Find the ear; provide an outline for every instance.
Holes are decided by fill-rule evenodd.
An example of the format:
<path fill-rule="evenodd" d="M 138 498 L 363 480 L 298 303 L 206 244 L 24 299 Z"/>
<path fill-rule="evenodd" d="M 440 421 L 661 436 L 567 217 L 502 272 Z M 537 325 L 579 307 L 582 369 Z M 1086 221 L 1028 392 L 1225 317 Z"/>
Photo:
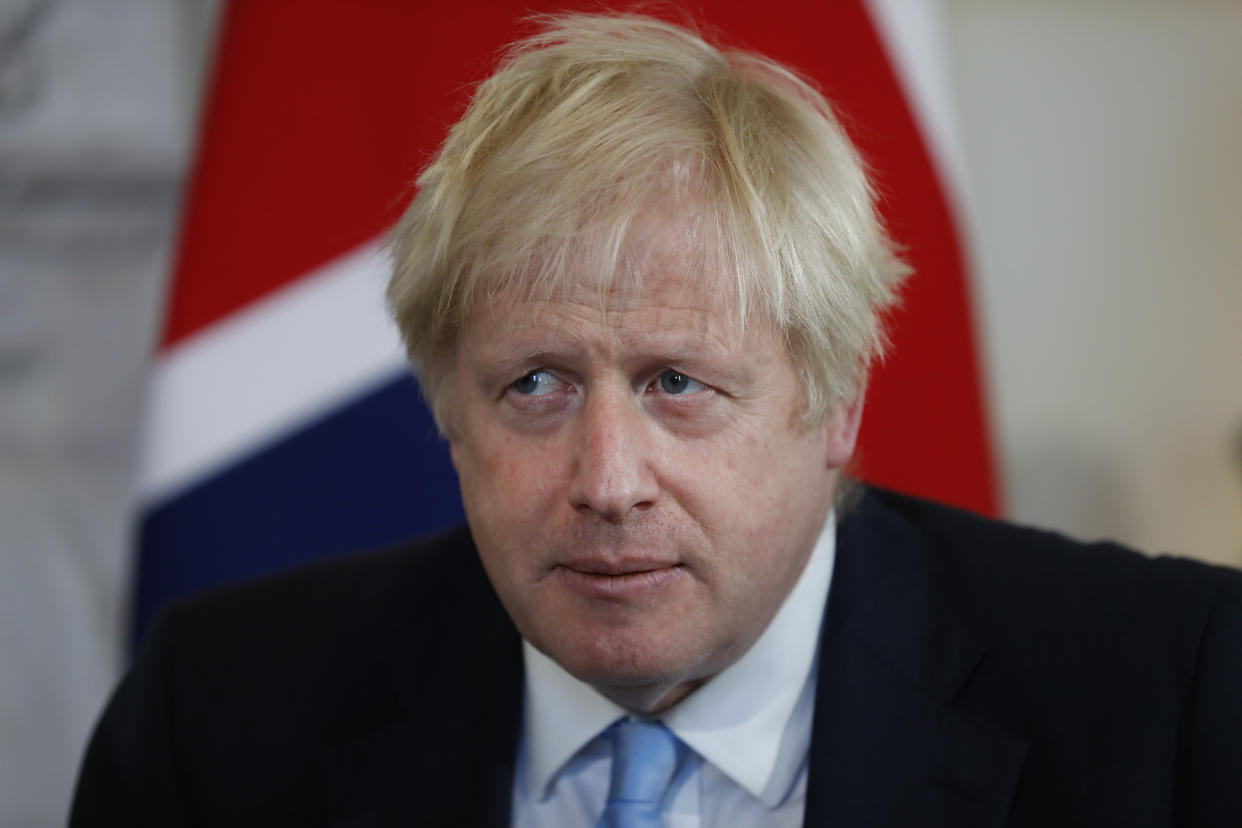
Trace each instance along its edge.
<path fill-rule="evenodd" d="M 825 426 L 827 430 L 826 453 L 825 460 L 828 468 L 842 468 L 848 464 L 854 452 L 861 423 L 865 394 L 865 386 L 858 390 L 853 399 L 840 403 L 829 413 Z"/>

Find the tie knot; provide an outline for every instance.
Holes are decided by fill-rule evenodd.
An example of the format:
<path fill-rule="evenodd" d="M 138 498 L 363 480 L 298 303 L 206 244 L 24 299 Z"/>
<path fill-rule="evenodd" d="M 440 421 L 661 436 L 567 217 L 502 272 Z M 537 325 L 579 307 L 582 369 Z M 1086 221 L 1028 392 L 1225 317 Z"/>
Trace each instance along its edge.
<path fill-rule="evenodd" d="M 671 782 L 677 766 L 678 748 L 676 737 L 660 723 L 622 720 L 613 725 L 610 731 L 613 752 L 611 778 L 607 805 L 601 826 L 635 826 L 658 825 L 660 804 Z"/>

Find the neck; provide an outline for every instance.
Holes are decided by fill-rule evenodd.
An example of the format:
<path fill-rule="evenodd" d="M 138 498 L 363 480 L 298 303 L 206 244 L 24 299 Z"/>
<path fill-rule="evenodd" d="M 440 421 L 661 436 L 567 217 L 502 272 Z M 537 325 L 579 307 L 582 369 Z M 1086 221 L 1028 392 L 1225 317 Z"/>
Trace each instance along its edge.
<path fill-rule="evenodd" d="M 638 715 L 649 717 L 658 716 L 675 706 L 708 681 L 710 676 L 670 687 L 666 685 L 650 686 L 640 686 L 630 685 L 618 686 L 612 685 L 606 686 L 592 685 L 602 694 L 617 704 Z"/>

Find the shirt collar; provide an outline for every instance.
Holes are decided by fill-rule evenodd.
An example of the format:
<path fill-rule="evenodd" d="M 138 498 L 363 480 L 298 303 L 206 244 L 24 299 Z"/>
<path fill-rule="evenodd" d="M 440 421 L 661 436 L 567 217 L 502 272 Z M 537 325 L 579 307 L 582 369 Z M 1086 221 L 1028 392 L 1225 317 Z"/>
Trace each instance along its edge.
<path fill-rule="evenodd" d="M 835 518 L 832 512 L 796 584 L 757 642 L 741 657 L 660 718 L 685 743 L 767 807 L 776 807 L 793 784 L 809 743 L 813 695 L 812 670 L 835 557 Z M 630 713 L 575 677 L 524 639 L 525 687 L 524 745 L 527 794 L 534 799 L 544 799 L 562 768 L 609 724 Z"/>
<path fill-rule="evenodd" d="M 522 646 L 525 665 L 525 693 L 523 742 L 525 753 L 525 782 L 528 798 L 541 801 L 549 792 L 556 777 L 573 756 L 612 722 L 628 714 L 626 710 L 571 675 L 523 638 Z"/>

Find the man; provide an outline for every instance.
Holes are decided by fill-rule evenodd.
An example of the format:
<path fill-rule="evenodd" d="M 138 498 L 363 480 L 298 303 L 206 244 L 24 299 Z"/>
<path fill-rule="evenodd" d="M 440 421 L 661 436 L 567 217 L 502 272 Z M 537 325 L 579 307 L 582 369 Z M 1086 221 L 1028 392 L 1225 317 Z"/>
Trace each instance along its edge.
<path fill-rule="evenodd" d="M 567 16 L 512 49 L 419 180 L 419 193 L 394 233 L 390 304 L 458 471 L 470 530 L 196 599 L 168 611 L 106 712 L 83 766 L 73 825 L 646 825 L 761 826 L 1242 825 L 1242 577 L 1188 562 L 1147 560 L 1113 546 L 1080 547 L 1056 536 L 1004 526 L 894 494 L 862 490 L 847 498 L 839 475 L 853 452 L 869 365 L 884 345 L 881 320 L 905 274 L 877 217 L 861 163 L 821 97 L 789 71 L 758 56 L 721 52 L 687 31 L 641 17 Z"/>

